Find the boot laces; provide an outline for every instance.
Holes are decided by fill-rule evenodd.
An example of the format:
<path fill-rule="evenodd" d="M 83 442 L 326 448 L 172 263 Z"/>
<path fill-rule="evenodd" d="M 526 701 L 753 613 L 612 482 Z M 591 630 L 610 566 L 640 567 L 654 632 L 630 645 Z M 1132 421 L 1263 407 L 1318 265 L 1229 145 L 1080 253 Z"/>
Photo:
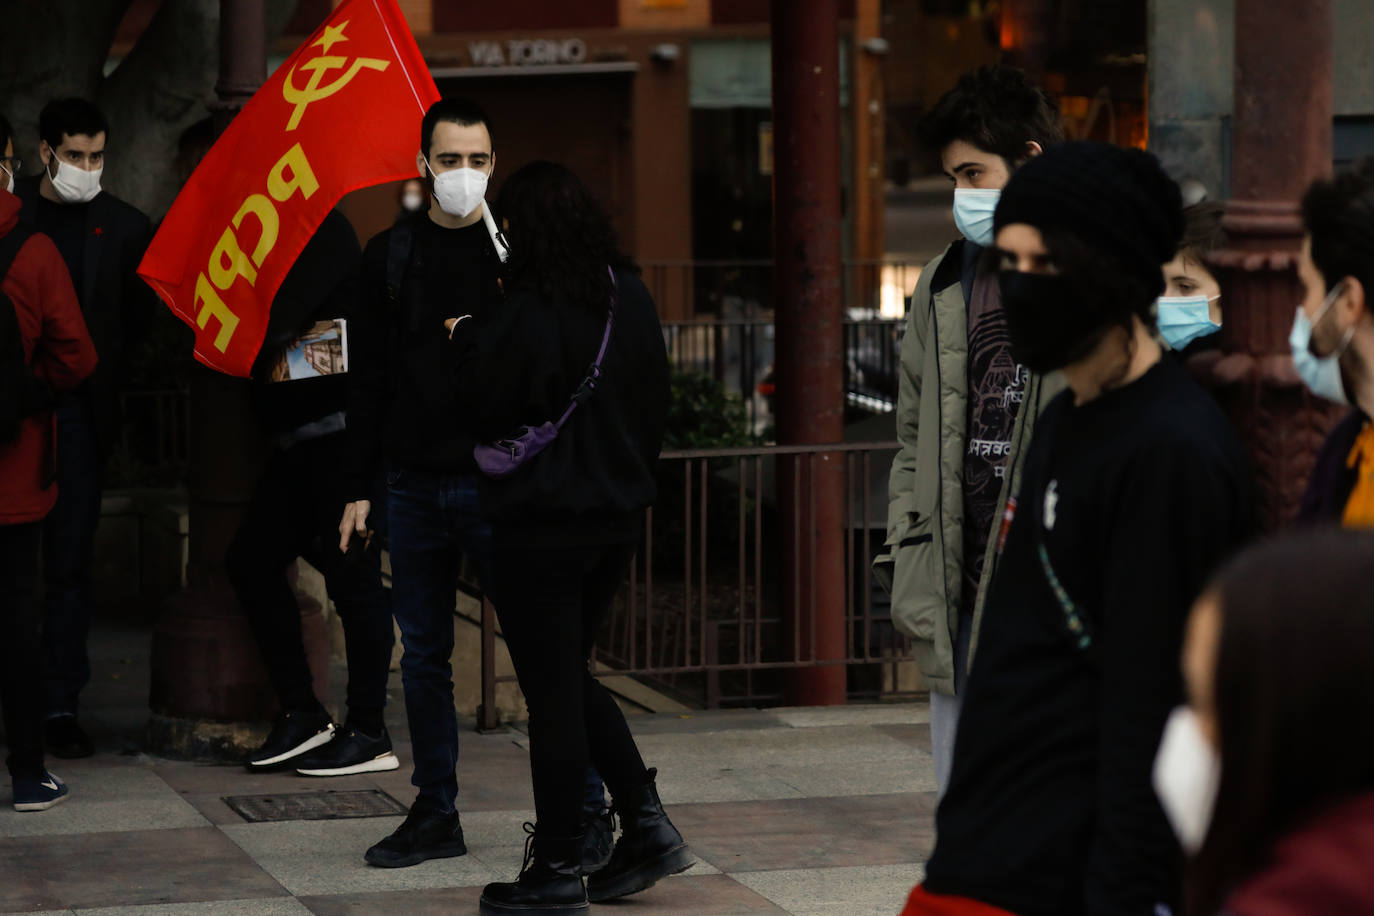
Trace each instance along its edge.
<path fill-rule="evenodd" d="M 531 822 L 524 822 L 522 828 L 527 835 L 521 871 L 522 876 L 529 871 L 534 859 L 534 847 L 537 825 Z"/>

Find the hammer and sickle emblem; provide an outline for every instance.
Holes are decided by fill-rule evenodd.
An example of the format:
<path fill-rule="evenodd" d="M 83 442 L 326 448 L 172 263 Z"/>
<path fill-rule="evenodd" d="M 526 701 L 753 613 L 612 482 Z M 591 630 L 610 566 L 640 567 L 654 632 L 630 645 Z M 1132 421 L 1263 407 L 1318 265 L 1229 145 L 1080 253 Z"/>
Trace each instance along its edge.
<path fill-rule="evenodd" d="M 355 58 L 349 66 L 348 58 L 341 56 L 331 56 L 326 54 L 333 43 L 349 40 L 342 34 L 349 22 L 345 21 L 340 26 L 327 28 L 324 36 L 314 44 L 323 46 L 321 55 L 293 67 L 283 82 L 283 95 L 286 101 L 295 106 L 285 131 L 296 129 L 308 106 L 315 102 L 331 96 L 342 89 L 363 69 L 386 71 L 391 61 L 371 58 Z M 304 88 L 298 88 L 292 83 L 296 70 L 311 71 Z M 320 85 L 328 71 L 348 67 L 328 84 Z"/>

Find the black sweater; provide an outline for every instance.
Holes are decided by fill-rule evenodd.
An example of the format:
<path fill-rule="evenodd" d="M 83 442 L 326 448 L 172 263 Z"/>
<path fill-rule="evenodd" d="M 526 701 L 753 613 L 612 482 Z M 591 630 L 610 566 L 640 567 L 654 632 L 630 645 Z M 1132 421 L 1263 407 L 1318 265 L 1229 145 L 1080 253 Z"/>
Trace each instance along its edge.
<path fill-rule="evenodd" d="M 1325 441 L 1315 461 L 1312 474 L 1302 500 L 1297 521 L 1301 524 L 1338 523 L 1342 520 L 1348 500 L 1358 480 L 1359 469 L 1348 467 L 1348 458 L 1357 438 L 1370 418 L 1358 407 L 1336 424 Z"/>
<path fill-rule="evenodd" d="M 1174 360 L 1163 360 L 1135 382 L 1077 407 L 1068 391 L 1049 404 L 1032 438 L 1014 522 L 995 571 L 959 724 L 950 785 L 937 813 L 937 845 L 926 871 L 930 891 L 968 896 L 1027 916 L 1075 914 L 1152 916 L 1157 902 L 1176 907 L 1180 892 L 1180 854 L 1151 787 L 1152 765 L 1167 714 L 1183 698 L 1179 661 L 1185 617 L 1209 575 L 1251 532 L 1252 486 L 1241 450 L 1217 406 Z M 1037 552 L 1040 543 L 1070 600 L 1079 607 L 1096 644 L 1090 653 L 1078 646 Z"/>
<path fill-rule="evenodd" d="M 483 511 L 501 532 L 519 531 L 524 543 L 607 543 L 633 541 L 639 534 L 639 511 L 652 503 L 656 494 L 655 469 L 664 435 L 669 389 L 666 350 L 654 303 L 639 277 L 620 271 L 613 329 L 596 394 L 575 411 L 552 444 L 508 479 L 483 481 Z M 596 356 L 605 327 L 606 309 L 573 303 L 560 296 L 550 299 L 523 285 L 512 292 L 507 302 L 467 330 L 461 323 L 453 345 L 463 356 L 461 389 L 474 396 L 468 405 L 476 432 L 487 442 L 514 433 L 521 427 L 559 419 Z"/>
<path fill-rule="evenodd" d="M 476 443 L 471 416 L 460 407 L 471 399 L 459 391 L 455 355 L 444 326 L 444 320 L 464 314 L 482 315 L 500 301 L 500 263 L 483 223 L 459 229 L 440 228 L 424 212 L 401 218 L 412 221 L 410 259 L 396 303 L 390 302 L 386 292 L 388 255 L 392 229 L 381 232 L 368 243 L 364 252 L 362 286 L 357 319 L 349 327 L 351 383 L 347 418 L 350 441 L 348 479 L 355 498 L 365 498 L 379 463 L 384 459 L 393 467 L 444 474 L 468 474 L 477 472 L 471 451 Z"/>

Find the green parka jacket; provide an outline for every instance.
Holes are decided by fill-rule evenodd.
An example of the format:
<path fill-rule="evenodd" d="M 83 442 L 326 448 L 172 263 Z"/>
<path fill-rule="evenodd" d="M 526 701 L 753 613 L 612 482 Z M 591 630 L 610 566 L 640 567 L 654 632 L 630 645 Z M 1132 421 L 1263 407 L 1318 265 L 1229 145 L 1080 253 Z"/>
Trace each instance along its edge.
<path fill-rule="evenodd" d="M 951 695 L 954 691 L 954 641 L 962 599 L 964 502 L 963 479 L 967 416 L 967 308 L 960 281 L 963 242 L 955 242 L 925 267 L 915 288 L 902 347 L 896 426 L 900 446 L 890 473 L 887 537 L 884 551 L 873 561 L 875 576 L 891 595 L 892 618 L 897 628 L 913 639 L 914 656 L 928 688 Z M 1065 387 L 1060 374 L 1031 375 L 1013 430 L 1011 451 L 991 531 L 975 604 L 969 668 L 977 645 L 987 587 L 996 568 L 998 539 L 1009 498 L 1019 492 L 1022 466 L 1040 410 Z"/>

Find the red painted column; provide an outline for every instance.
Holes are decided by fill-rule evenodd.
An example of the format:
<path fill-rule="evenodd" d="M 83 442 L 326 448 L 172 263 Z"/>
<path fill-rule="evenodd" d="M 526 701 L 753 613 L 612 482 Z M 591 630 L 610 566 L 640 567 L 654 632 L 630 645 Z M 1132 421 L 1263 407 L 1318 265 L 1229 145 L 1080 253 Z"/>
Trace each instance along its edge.
<path fill-rule="evenodd" d="M 771 0 L 774 143 L 774 277 L 776 305 L 778 402 L 777 432 L 779 444 L 837 443 L 843 437 L 843 306 L 841 290 L 841 186 L 838 26 L 838 0 Z M 783 537 L 784 657 L 807 661 L 845 658 L 845 485 L 843 455 L 823 454 L 815 456 L 778 456 L 778 497 Z M 787 698 L 794 705 L 844 704 L 846 697 L 846 668 L 841 664 L 799 668 L 789 674 Z"/>
<path fill-rule="evenodd" d="M 1330 0 L 1236 0 L 1232 194 L 1225 221 L 1232 243 L 1212 259 L 1223 289 L 1223 356 L 1195 367 L 1228 411 L 1252 459 L 1260 492 L 1260 516 L 1266 530 L 1280 527 L 1293 519 L 1321 440 L 1342 409 L 1308 393 L 1294 370 L 1287 341 L 1302 290 L 1295 271 L 1302 238 L 1300 198 L 1311 181 L 1330 173 L 1332 158 L 1332 10 Z"/>

